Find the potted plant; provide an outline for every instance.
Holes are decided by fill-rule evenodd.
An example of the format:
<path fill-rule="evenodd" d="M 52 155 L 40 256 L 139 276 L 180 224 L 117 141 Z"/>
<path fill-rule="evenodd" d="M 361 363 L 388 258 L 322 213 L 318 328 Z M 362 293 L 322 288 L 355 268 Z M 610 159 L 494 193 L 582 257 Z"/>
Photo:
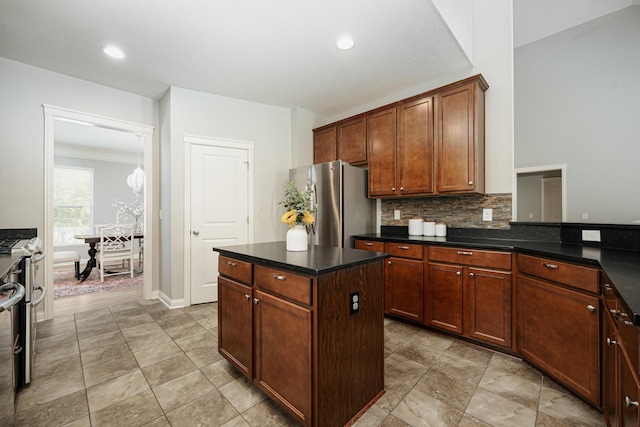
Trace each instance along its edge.
<path fill-rule="evenodd" d="M 308 181 L 303 191 L 297 187 L 295 180 L 288 180 L 283 185 L 285 190 L 284 199 L 278 203 L 284 206 L 286 212 L 281 216 L 281 221 L 290 227 L 287 233 L 286 246 L 288 251 L 305 251 L 308 247 L 307 227 L 311 227 L 315 220 L 314 216 L 315 208 L 312 203 L 312 186 Z"/>

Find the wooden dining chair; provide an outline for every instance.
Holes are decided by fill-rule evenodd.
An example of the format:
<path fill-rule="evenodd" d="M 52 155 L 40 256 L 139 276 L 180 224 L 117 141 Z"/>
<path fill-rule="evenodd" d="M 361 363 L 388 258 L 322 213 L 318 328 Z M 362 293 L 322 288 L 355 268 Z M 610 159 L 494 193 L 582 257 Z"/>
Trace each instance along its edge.
<path fill-rule="evenodd" d="M 104 282 L 104 277 L 113 275 L 124 274 L 130 274 L 130 277 L 134 277 L 133 249 L 134 245 L 134 226 L 131 224 L 119 224 L 115 225 L 104 226 L 100 228 L 100 249 L 98 253 L 98 268 L 100 272 L 101 282 Z M 128 268 L 111 269 L 112 265 L 115 260 Z M 107 264 L 112 264 L 108 270 Z"/>

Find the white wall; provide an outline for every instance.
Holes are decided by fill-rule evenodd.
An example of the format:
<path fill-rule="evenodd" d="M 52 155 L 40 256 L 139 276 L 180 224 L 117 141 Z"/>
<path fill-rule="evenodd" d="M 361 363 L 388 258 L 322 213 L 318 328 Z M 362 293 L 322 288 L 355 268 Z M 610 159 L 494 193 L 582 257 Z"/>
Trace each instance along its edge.
<path fill-rule="evenodd" d="M 163 156 L 170 155 L 171 188 L 163 188 L 163 198 L 170 192 L 171 238 L 170 242 L 171 262 L 171 292 L 166 295 L 175 300 L 183 297 L 183 236 L 185 220 L 184 215 L 184 134 L 254 143 L 254 183 L 253 217 L 254 242 L 284 240 L 286 227 L 279 222 L 281 207 L 277 204 L 282 198 L 281 184 L 287 179 L 292 160 L 292 117 L 290 109 L 272 106 L 172 87 L 170 91 L 170 146 L 163 144 L 163 150 L 169 149 L 170 153 L 163 152 Z M 164 244 L 167 236 L 163 236 Z"/>
<path fill-rule="evenodd" d="M 153 126 L 156 114 L 156 104 L 151 98 L 146 98 L 9 60 L 0 57 L 0 115 L 2 122 L 0 129 L 0 150 L 2 162 L 0 169 L 0 199 L 2 203 L 0 210 L 0 228 L 37 228 L 40 236 L 44 232 L 44 117 L 42 105 L 46 104 Z"/>
<path fill-rule="evenodd" d="M 485 133 L 486 193 L 512 193 L 513 157 L 513 64 L 512 27 L 512 2 L 508 0 L 486 0 L 482 2 L 473 2 L 472 18 L 473 50 L 473 67 L 458 70 L 425 82 L 421 85 L 397 93 L 328 118 L 327 123 L 335 121 L 393 102 L 439 87 L 476 74 L 482 74 L 489 86 L 485 96 Z"/>
<path fill-rule="evenodd" d="M 640 66 L 640 6 L 632 6 L 615 13 L 518 48 L 515 52 L 515 164 L 517 168 L 567 163 L 567 222 L 628 223 L 640 219 L 640 197 L 634 189 L 640 178 L 638 163 L 640 156 L 640 88 L 638 81 Z M 589 214 L 588 220 L 581 219 L 584 212 Z"/>

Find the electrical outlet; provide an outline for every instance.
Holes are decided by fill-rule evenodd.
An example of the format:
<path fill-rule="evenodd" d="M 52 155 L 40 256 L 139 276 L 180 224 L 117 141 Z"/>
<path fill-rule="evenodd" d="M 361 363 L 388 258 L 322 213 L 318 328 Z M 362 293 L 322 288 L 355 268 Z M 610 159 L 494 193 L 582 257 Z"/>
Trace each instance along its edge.
<path fill-rule="evenodd" d="M 350 306 L 350 314 L 355 314 L 359 312 L 360 304 L 360 302 L 359 291 L 355 291 L 350 293 L 350 302 L 349 300 Z"/>
<path fill-rule="evenodd" d="M 394 219 L 397 220 L 401 219 L 401 214 L 400 210 L 394 210 Z"/>
<path fill-rule="evenodd" d="M 584 241 L 601 242 L 601 239 L 600 230 L 582 230 L 582 240 Z"/>
<path fill-rule="evenodd" d="M 483 215 L 482 217 L 483 221 L 492 221 L 492 209 L 490 208 L 484 208 L 483 211 Z"/>
<path fill-rule="evenodd" d="M 582 219 L 589 219 L 589 214 L 587 213 L 582 213 Z"/>

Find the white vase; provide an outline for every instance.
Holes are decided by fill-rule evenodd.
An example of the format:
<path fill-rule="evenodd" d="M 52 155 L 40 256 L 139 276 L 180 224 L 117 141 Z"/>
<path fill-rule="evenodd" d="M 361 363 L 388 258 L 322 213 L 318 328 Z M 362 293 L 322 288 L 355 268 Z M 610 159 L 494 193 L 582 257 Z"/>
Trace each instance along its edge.
<path fill-rule="evenodd" d="M 308 248 L 308 238 L 306 228 L 302 225 L 297 225 L 292 227 L 287 231 L 286 240 L 286 251 L 306 251 Z"/>

